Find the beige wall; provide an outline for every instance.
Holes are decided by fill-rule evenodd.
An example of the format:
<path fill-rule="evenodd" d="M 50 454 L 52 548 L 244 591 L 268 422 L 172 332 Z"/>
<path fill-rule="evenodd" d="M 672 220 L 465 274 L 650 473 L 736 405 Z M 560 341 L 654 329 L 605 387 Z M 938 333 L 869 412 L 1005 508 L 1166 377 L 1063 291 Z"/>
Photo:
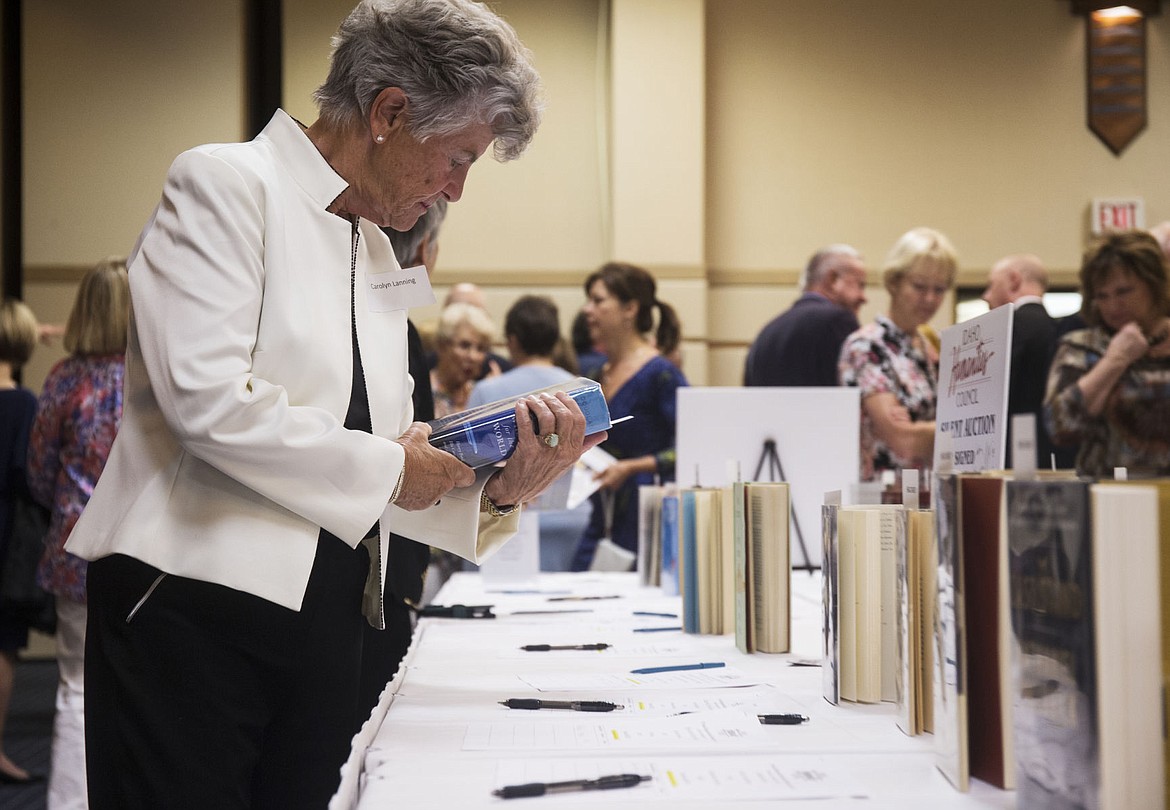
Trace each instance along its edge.
<path fill-rule="evenodd" d="M 895 237 L 913 225 L 928 224 L 948 232 L 961 253 L 964 276 L 978 280 L 998 255 L 1026 248 L 1068 275 L 1084 242 L 1088 201 L 1095 196 L 1141 195 L 1152 223 L 1170 215 L 1170 14 L 1153 19 L 1149 27 L 1150 126 L 1120 158 L 1112 155 L 1084 126 L 1084 22 L 1070 14 L 1066 0 L 899 1 L 799 0 L 499 0 L 493 3 L 532 49 L 547 86 L 545 122 L 528 155 L 514 164 L 479 163 L 445 228 L 436 285 L 471 279 L 485 284 L 497 320 L 517 291 L 550 291 L 561 304 L 566 322 L 581 299 L 580 280 L 609 257 L 639 261 L 659 274 L 662 298 L 676 304 L 684 318 L 686 371 L 696 383 L 735 384 L 747 341 L 794 296 L 797 272 L 813 249 L 832 240 L 854 242 L 876 268 Z M 172 156 L 192 144 L 242 138 L 242 0 L 120 0 L 115 3 L 25 2 L 25 233 L 27 297 L 46 319 L 68 312 L 76 272 L 104 255 L 128 251 L 156 200 Z M 314 117 L 311 92 L 325 75 L 331 36 L 351 0 L 285 0 L 285 105 L 306 123 Z M 26 376 L 36 386 L 53 353 L 41 352 Z M 866 319 L 886 305 L 876 284 Z"/>

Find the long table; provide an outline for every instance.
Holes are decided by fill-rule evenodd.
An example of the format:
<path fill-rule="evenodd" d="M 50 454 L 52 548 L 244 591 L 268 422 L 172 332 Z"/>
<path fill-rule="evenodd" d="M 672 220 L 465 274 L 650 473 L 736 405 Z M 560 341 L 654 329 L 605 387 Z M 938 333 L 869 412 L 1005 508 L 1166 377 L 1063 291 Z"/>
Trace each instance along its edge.
<path fill-rule="evenodd" d="M 648 628 L 677 627 L 681 620 L 637 613 L 680 614 L 680 599 L 639 584 L 634 574 L 544 574 L 526 593 L 486 592 L 479 574 L 456 573 L 437 596 L 437 604 L 492 605 L 496 619 L 422 619 L 405 660 L 355 741 L 330 810 L 382 810 L 401 807 L 469 810 L 505 806 L 543 808 L 602 803 L 612 810 L 655 807 L 711 808 L 729 806 L 803 808 L 1014 808 L 1016 796 L 973 779 L 970 793 L 958 793 L 935 768 L 932 736 L 909 737 L 896 728 L 893 705 L 828 704 L 821 695 L 821 583 L 819 574 L 792 573 L 792 653 L 776 655 L 739 653 L 731 635 L 708 636 Z M 507 800 L 491 793 L 502 785 L 584 779 L 630 771 L 654 777 L 636 787 Z M 612 701 L 624 708 L 608 713 L 509 710 L 498 702 L 510 698 Z M 631 668 L 722 661 L 724 668 L 644 676 L 629 676 Z M 801 725 L 743 725 L 758 713 L 797 713 L 810 719 Z M 582 644 L 601 642 L 613 645 L 602 651 L 525 652 L 526 644 Z M 753 685 L 695 687 L 709 678 Z"/>

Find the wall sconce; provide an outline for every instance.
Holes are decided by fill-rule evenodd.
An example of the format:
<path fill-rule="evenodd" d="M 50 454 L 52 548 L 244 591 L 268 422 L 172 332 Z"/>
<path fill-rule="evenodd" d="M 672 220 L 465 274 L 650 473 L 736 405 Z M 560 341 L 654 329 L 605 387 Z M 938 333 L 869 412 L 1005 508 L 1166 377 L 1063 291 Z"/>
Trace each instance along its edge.
<path fill-rule="evenodd" d="M 1116 5 L 1108 0 L 1072 0 L 1072 12 L 1087 16 L 1086 61 L 1087 118 L 1089 129 L 1118 156 L 1147 125 L 1146 17 L 1160 13 L 1161 0 L 1129 0 L 1129 5 Z"/>

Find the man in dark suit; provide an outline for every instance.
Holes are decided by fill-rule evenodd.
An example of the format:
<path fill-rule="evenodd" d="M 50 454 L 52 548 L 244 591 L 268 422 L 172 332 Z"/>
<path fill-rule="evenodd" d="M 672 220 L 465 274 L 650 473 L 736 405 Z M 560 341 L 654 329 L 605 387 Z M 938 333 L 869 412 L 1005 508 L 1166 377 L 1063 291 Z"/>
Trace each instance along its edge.
<path fill-rule="evenodd" d="M 836 386 L 838 382 L 837 364 L 841 347 L 848 335 L 859 328 L 857 314 L 865 301 L 866 270 L 861 256 L 852 246 L 837 244 L 819 250 L 809 261 L 802 280 L 803 295 L 789 309 L 775 318 L 763 328 L 749 349 L 744 372 L 744 384 L 748 386 Z"/>
<path fill-rule="evenodd" d="M 1034 414 L 1036 418 L 1036 435 L 1037 469 L 1049 469 L 1054 452 L 1058 468 L 1072 467 L 1075 460 L 1075 448 L 1054 447 L 1044 424 L 1043 407 L 1049 369 L 1059 337 L 1059 326 L 1044 307 L 1043 298 L 1048 282 L 1045 267 L 1039 258 L 1030 254 L 1015 254 L 1004 257 L 993 265 L 983 298 L 992 310 L 1007 303 L 1014 303 L 1011 362 L 1008 398 L 1008 425 L 1005 467 L 1012 467 L 1011 417 L 1018 414 Z"/>

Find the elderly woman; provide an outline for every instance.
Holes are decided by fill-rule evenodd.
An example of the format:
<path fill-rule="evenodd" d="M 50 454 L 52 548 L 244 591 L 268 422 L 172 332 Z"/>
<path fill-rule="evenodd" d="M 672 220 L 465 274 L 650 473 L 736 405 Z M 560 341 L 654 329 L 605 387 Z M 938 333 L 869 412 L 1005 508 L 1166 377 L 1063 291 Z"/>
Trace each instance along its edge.
<path fill-rule="evenodd" d="M 890 297 L 888 312 L 849 336 L 842 347 L 839 364 L 840 383 L 861 388 L 860 481 L 875 481 L 883 471 L 930 466 L 933 449 L 938 362 L 919 329 L 930 321 L 953 285 L 957 269 L 957 255 L 946 235 L 928 228 L 915 228 L 900 236 L 888 255 L 883 266 L 883 283 Z"/>
<path fill-rule="evenodd" d="M 458 302 L 447 305 L 441 313 L 436 334 L 436 361 L 430 377 L 435 403 L 435 418 L 442 417 L 467 408 L 470 394 L 490 349 L 494 329 L 491 319 L 484 310 L 471 304 Z"/>
<path fill-rule="evenodd" d="M 583 415 L 568 397 L 529 398 L 516 405 L 518 447 L 506 467 L 474 471 L 428 444 L 429 426 L 411 420 L 405 302 L 386 294 L 401 271 L 381 226 L 407 231 L 436 200 L 459 201 L 471 165 L 493 144 L 497 159 L 518 158 L 536 130 L 538 78 L 516 34 L 486 7 L 466 0 L 364 0 L 339 28 L 327 82 L 318 90 L 319 120 L 305 128 L 281 110 L 251 143 L 201 146 L 178 157 L 129 267 L 132 307 L 123 420 L 102 476 L 66 547 L 89 563 L 86 720 L 90 807 L 323 808 L 329 802 L 348 751 L 357 705 L 363 618 L 379 625 L 389 531 L 480 560 L 516 531 L 516 504 L 530 500 L 573 464 L 585 446 Z"/>
<path fill-rule="evenodd" d="M 1170 475 L 1170 291 L 1166 261 L 1157 241 L 1148 233 L 1137 231 L 1111 234 L 1089 248 L 1084 257 L 1080 273 L 1082 315 L 1089 328 L 1066 333 L 1059 345 L 1049 373 L 1045 410 L 1054 443 L 1079 445 L 1076 461 L 1077 472 L 1093 476 L 1111 476 L 1115 466 L 1143 475 Z"/>

